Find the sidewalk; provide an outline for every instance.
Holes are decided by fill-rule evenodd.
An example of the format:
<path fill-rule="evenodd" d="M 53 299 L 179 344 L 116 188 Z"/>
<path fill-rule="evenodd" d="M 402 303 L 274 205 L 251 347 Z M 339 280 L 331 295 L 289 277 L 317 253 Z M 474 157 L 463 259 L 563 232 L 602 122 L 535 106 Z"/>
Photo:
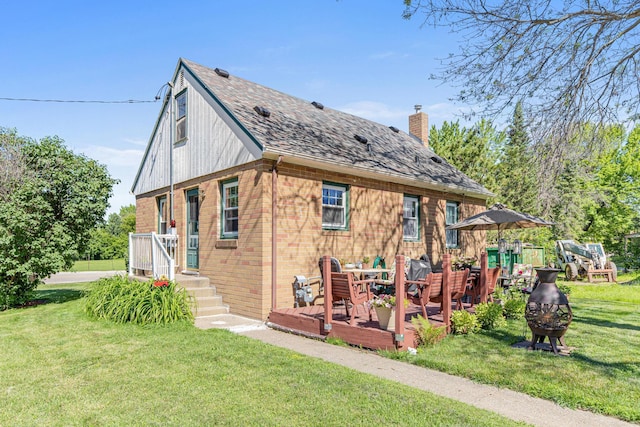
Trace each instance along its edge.
<path fill-rule="evenodd" d="M 548 401 L 505 389 L 479 384 L 466 379 L 423 368 L 407 363 L 384 358 L 374 353 L 348 347 L 335 346 L 324 342 L 272 329 L 259 321 L 231 315 L 222 315 L 196 319 L 196 325 L 202 329 L 215 328 L 225 328 L 242 335 L 313 357 L 345 366 L 358 371 L 401 383 L 442 396 L 457 400 L 479 408 L 488 410 L 517 421 L 522 421 L 536 426 L 593 427 L 638 426 L 620 420 L 584 411 L 568 409 Z"/>

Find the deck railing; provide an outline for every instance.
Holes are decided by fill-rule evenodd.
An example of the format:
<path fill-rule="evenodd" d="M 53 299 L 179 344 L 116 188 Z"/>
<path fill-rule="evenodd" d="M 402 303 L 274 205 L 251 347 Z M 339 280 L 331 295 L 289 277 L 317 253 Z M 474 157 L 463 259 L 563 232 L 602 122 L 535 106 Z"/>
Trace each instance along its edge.
<path fill-rule="evenodd" d="M 158 278 L 164 275 L 170 280 L 174 280 L 175 276 L 176 256 L 178 244 L 178 236 L 170 234 L 157 234 L 153 232 L 149 233 L 129 233 L 129 269 L 128 273 L 130 276 L 134 274 L 134 270 L 141 270 L 150 272 L 154 278 Z"/>

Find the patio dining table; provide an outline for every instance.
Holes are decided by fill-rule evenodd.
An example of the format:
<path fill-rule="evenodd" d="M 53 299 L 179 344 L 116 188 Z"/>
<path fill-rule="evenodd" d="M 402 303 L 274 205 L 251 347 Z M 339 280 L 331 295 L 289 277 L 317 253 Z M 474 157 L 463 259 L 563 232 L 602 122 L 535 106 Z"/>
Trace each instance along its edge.
<path fill-rule="evenodd" d="M 368 277 L 375 278 L 379 278 L 378 276 L 383 273 L 390 273 L 394 270 L 390 269 L 380 268 L 369 268 L 365 269 L 359 268 L 352 268 L 348 269 L 346 268 L 341 271 L 346 272 L 351 272 L 357 277 L 361 278 Z"/>
<path fill-rule="evenodd" d="M 352 272 L 357 279 L 362 280 L 371 280 L 371 289 L 376 295 L 380 293 L 389 293 L 393 288 L 393 282 L 389 280 L 382 280 L 382 273 L 391 273 L 394 269 L 378 268 L 369 268 L 365 269 L 359 268 L 355 268 L 351 269 L 343 269 L 343 272 Z"/>

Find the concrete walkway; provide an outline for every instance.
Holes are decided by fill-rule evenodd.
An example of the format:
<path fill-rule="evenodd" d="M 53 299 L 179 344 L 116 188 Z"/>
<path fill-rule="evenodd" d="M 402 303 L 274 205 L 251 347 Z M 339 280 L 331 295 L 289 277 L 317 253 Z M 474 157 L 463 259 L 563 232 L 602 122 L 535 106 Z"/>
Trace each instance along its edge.
<path fill-rule="evenodd" d="M 223 328 L 257 340 L 330 362 L 342 365 L 358 371 L 401 383 L 442 396 L 461 401 L 476 407 L 494 412 L 517 421 L 522 421 L 536 426 L 591 427 L 638 426 L 620 420 L 584 411 L 568 409 L 548 401 L 505 389 L 475 383 L 469 380 L 420 367 L 407 363 L 384 358 L 372 352 L 364 351 L 350 347 L 343 347 L 269 328 L 263 323 L 255 320 L 227 314 L 196 319 L 196 326 L 204 329 L 213 328 Z"/>

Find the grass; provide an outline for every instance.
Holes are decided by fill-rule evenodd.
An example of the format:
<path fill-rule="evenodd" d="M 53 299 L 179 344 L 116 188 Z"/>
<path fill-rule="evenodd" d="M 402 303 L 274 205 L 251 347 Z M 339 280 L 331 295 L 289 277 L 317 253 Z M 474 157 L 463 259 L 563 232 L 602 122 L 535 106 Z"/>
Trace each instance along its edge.
<path fill-rule="evenodd" d="M 584 409 L 638 423 L 640 418 L 640 287 L 636 281 L 627 276 L 621 276 L 618 284 L 588 284 L 565 282 L 571 289 L 570 302 L 574 316 L 565 338 L 567 345 L 575 348 L 570 357 L 555 356 L 551 353 L 539 351 L 528 351 L 511 347 L 511 345 L 532 337 L 525 320 L 509 321 L 507 326 L 494 331 L 471 335 L 451 335 L 434 347 L 414 355 L 388 353 L 390 357 L 404 359 L 413 363 L 481 382 L 511 389 L 556 402 L 567 407 Z"/>
<path fill-rule="evenodd" d="M 0 425 L 250 425 L 263 426 L 274 425 L 311 426 L 344 425 L 349 420 L 358 425 L 429 425 L 438 426 L 461 425 L 486 426 L 520 425 L 495 414 L 425 392 L 266 344 L 222 330 L 200 330 L 186 323 L 147 327 L 88 319 L 83 312 L 84 302 L 83 293 L 91 284 L 44 286 L 34 297 L 42 304 L 30 308 L 10 310 L 0 313 Z"/>
<path fill-rule="evenodd" d="M 74 272 L 99 271 L 125 271 L 125 259 L 115 259 L 113 260 L 82 260 L 76 261 L 69 271 Z"/>

